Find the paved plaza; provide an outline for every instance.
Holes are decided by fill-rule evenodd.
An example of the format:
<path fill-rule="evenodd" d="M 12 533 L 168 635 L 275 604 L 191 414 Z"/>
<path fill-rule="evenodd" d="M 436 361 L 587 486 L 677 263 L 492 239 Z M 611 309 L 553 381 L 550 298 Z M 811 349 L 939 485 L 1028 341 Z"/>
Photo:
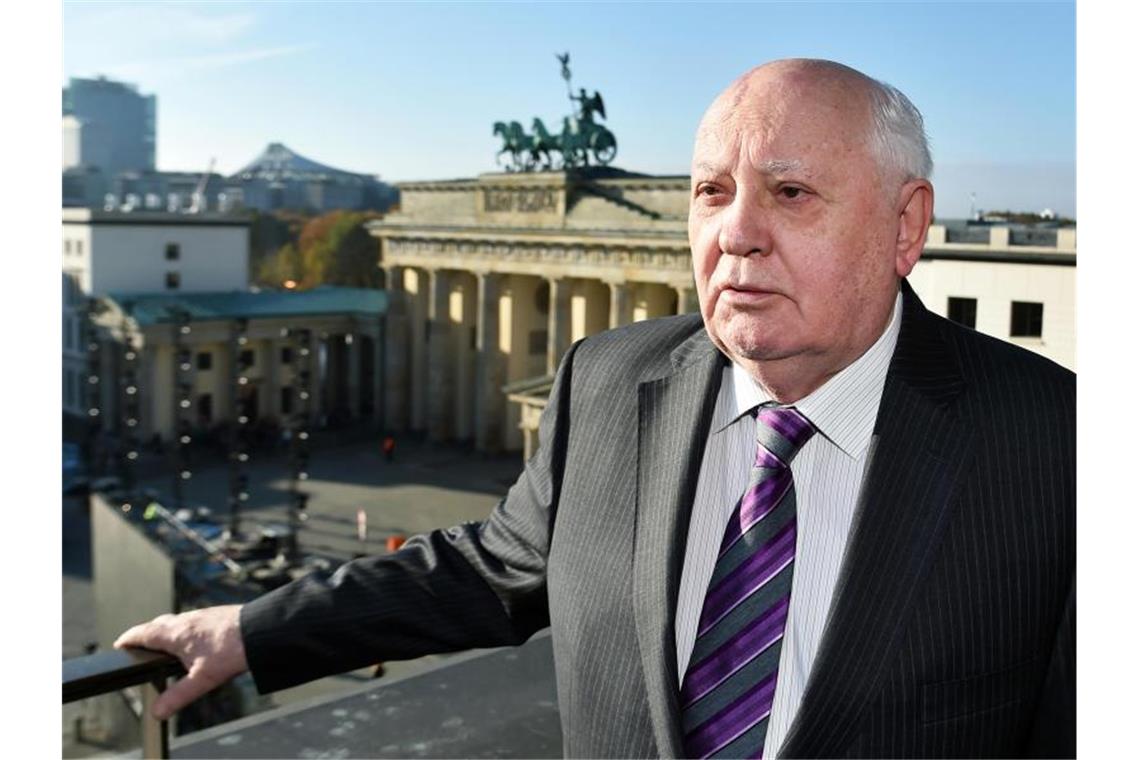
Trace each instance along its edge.
<path fill-rule="evenodd" d="M 385 553 L 388 536 L 413 534 L 487 516 L 517 477 L 523 466 L 520 454 L 484 455 L 462 447 L 432 445 L 412 440 L 400 440 L 393 461 L 385 460 L 378 442 L 314 449 L 310 459 L 310 477 L 302 486 L 311 495 L 308 506 L 309 518 L 302 526 L 300 539 L 303 550 L 341 562 L 361 552 Z M 96 639 L 91 580 L 90 521 L 82 498 L 65 497 L 63 507 L 63 658 L 82 656 L 86 644 Z M 289 469 L 285 455 L 254 459 L 249 463 L 250 499 L 243 511 L 243 529 L 258 524 L 284 524 L 288 521 Z M 226 516 L 230 473 L 223 463 L 215 463 L 195 472 L 185 490 L 186 505 L 208 505 L 221 517 Z M 325 694 L 369 678 L 369 673 L 355 672 L 277 693 L 273 702 L 282 704 Z M 70 711 L 65 710 L 65 756 L 76 757 L 99 752 L 70 742 Z M 141 486 L 169 495 L 172 478 L 166 475 L 141 479 Z M 397 675 L 422 667 L 438 657 L 407 663 L 389 663 L 388 672 Z M 362 546 L 357 537 L 357 510 L 365 509 L 368 528 L 367 544 Z"/>

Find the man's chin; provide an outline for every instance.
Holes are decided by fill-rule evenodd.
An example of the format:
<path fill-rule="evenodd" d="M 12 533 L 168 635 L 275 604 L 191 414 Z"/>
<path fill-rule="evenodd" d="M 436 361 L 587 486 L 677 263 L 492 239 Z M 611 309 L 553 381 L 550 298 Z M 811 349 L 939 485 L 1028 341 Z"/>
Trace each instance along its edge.
<path fill-rule="evenodd" d="M 724 353 L 737 362 L 761 362 L 776 361 L 794 356 L 800 352 L 786 340 L 786 335 L 777 336 L 756 331 L 734 330 L 730 329 L 709 333 L 714 343 Z"/>

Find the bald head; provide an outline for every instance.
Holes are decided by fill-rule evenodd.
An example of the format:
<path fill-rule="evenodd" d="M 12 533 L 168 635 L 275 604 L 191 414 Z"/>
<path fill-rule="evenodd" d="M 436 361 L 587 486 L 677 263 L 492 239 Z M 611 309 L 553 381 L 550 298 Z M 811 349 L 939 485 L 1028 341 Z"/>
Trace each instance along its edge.
<path fill-rule="evenodd" d="M 821 115 L 843 125 L 872 149 L 883 176 L 901 182 L 917 178 L 930 178 L 932 163 L 921 114 L 901 92 L 850 67 L 831 61 L 815 59 L 783 59 L 760 65 L 742 75 L 717 97 L 704 116 L 698 129 L 698 140 L 732 121 L 763 132 L 783 120 L 790 108 L 809 106 Z"/>

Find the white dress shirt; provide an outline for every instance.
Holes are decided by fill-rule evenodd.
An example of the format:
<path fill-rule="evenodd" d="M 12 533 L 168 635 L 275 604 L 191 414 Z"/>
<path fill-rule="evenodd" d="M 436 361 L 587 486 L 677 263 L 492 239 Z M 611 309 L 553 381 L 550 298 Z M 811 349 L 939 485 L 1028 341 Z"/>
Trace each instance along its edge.
<path fill-rule="evenodd" d="M 793 404 L 817 429 L 790 464 L 796 493 L 797 537 L 790 605 L 778 672 L 778 680 L 765 741 L 764 758 L 774 757 L 795 717 L 820 643 L 846 547 L 889 364 L 898 338 L 902 307 L 901 293 L 896 299 L 892 317 L 880 338 L 859 358 L 805 398 Z M 675 625 L 679 677 L 682 683 L 694 645 L 698 621 L 725 527 L 746 485 L 756 452 L 755 421 L 747 412 L 771 399 L 739 365 L 725 368 L 701 465 L 684 558 Z"/>

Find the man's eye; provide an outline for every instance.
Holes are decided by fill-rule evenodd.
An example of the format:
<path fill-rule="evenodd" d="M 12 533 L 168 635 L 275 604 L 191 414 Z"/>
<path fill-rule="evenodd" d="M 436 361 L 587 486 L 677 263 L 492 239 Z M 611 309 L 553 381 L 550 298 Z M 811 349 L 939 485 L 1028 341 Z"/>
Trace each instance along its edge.
<path fill-rule="evenodd" d="M 806 193 L 802 188 L 793 186 L 785 186 L 780 189 L 779 193 L 788 199 L 795 199 Z"/>

